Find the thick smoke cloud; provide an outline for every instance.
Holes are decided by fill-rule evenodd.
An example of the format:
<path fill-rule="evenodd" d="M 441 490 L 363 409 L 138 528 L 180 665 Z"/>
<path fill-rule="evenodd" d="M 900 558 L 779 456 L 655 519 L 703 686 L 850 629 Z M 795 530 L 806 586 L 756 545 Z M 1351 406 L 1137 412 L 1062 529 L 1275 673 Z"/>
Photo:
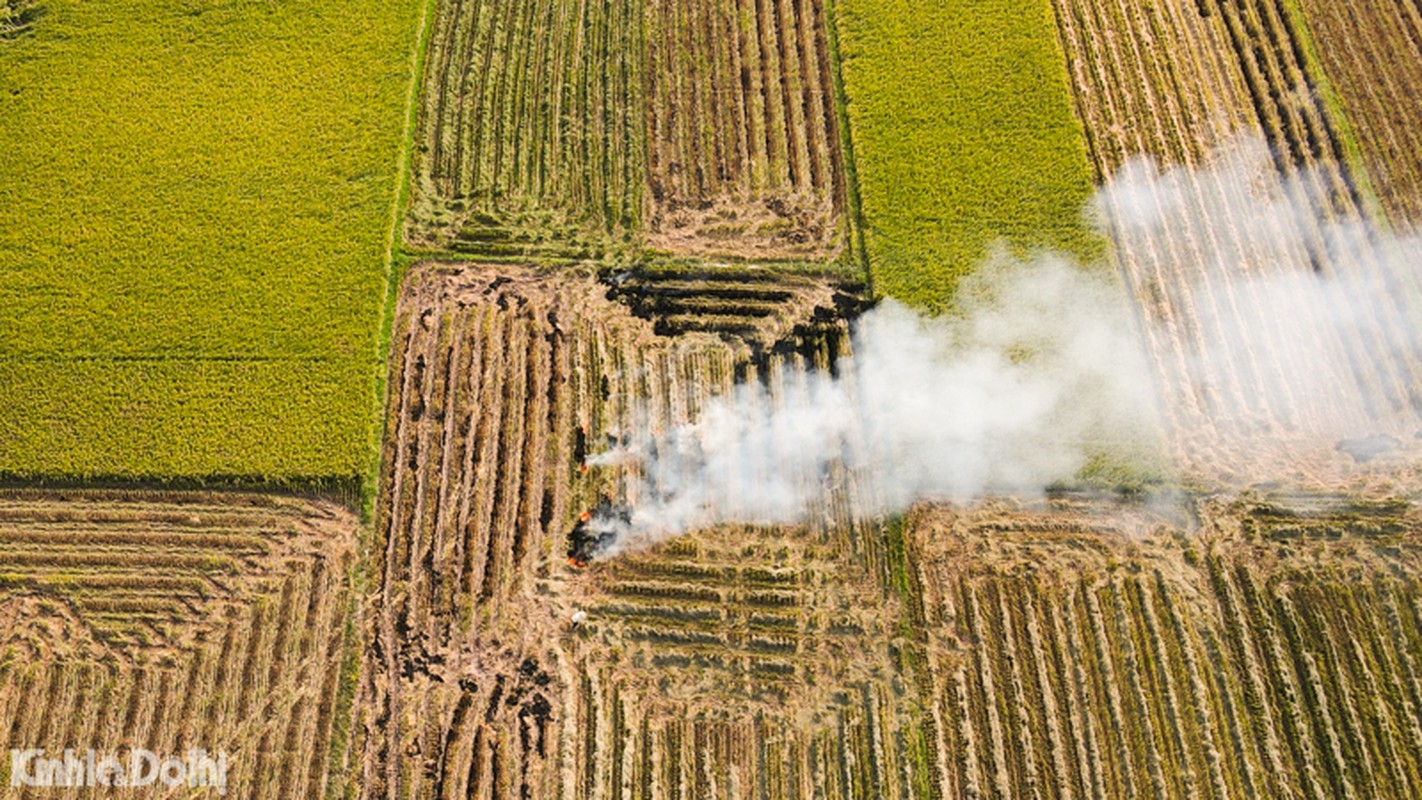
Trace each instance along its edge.
<path fill-rule="evenodd" d="M 1073 480 L 1093 457 L 1151 452 L 1164 428 L 1176 446 L 1215 435 L 1238 436 L 1243 451 L 1279 436 L 1325 437 L 1363 432 L 1380 417 L 1416 419 L 1416 397 L 1395 377 L 1417 359 L 1414 270 L 1422 264 L 1419 240 L 1386 234 L 1347 216 L 1335 221 L 1314 174 L 1280 179 L 1262 142 L 1242 138 L 1205 170 L 1162 169 L 1147 160 L 1126 165 L 1087 210 L 1127 257 L 1122 266 L 1080 265 L 1050 253 L 1024 260 L 998 254 L 961 287 L 956 315 L 927 319 L 890 298 L 853 324 L 852 351 L 837 373 L 786 374 L 771 392 L 756 381 L 715 400 L 695 423 L 655 437 L 646 432 L 592 462 L 630 469 L 630 521 L 601 514 L 593 526 L 618 532 L 614 552 L 689 530 L 725 523 L 787 523 L 807 520 L 834 490 L 850 497 L 856 517 L 899 511 L 922 499 L 964 499 L 990 492 L 1036 493 L 1055 482 Z M 1357 366 L 1362 346 L 1376 348 L 1366 359 L 1394 377 L 1393 384 L 1372 386 Z"/>
<path fill-rule="evenodd" d="M 718 523 L 787 523 L 801 520 L 846 480 L 856 481 L 854 514 L 864 516 L 900 510 L 920 498 L 965 498 L 984 492 L 1039 492 L 1050 483 L 1073 478 L 1103 442 L 1152 436 L 1153 400 L 1149 374 L 1115 276 L 1050 256 L 1022 263 L 1004 256 L 995 259 L 963 288 L 961 314 L 950 319 L 929 319 L 890 299 L 858 318 L 852 329 L 852 356 L 841 360 L 836 378 L 820 372 L 786 374 L 772 392 L 757 380 L 712 403 L 697 422 L 656 437 L 644 432 L 627 446 L 592 459 L 595 465 L 635 465 L 642 476 L 631 493 L 631 524 L 608 518 L 597 522 L 618 529 L 620 547 Z"/>

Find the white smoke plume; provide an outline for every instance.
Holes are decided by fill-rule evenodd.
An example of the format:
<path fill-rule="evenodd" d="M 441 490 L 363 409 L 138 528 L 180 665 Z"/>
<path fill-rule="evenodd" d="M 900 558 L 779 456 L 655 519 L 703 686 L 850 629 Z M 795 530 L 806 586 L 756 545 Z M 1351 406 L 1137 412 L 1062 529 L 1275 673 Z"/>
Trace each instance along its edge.
<path fill-rule="evenodd" d="M 591 460 L 594 465 L 637 465 L 643 477 L 634 489 L 629 521 L 605 513 L 594 525 L 618 532 L 618 549 L 673 533 L 729 522 L 766 524 L 796 522 L 822 505 L 839 480 L 857 481 L 855 516 L 894 512 L 921 498 L 965 498 L 984 492 L 1038 492 L 1053 482 L 1072 479 L 1104 440 L 1152 435 L 1154 415 L 1149 373 L 1115 276 L 1049 256 L 1023 263 L 1001 255 L 968 281 L 960 298 L 961 315 L 948 319 L 927 318 L 890 299 L 859 317 L 852 329 L 852 356 L 840 361 L 837 377 L 817 372 L 787 374 L 773 393 L 756 380 L 711 403 L 697 422 L 654 437 L 649 434 Z"/>
<path fill-rule="evenodd" d="M 1037 493 L 1054 482 L 1072 482 L 1095 455 L 1151 452 L 1167 433 L 1174 456 L 1199 450 L 1207 461 L 1267 448 L 1263 441 L 1294 436 L 1316 444 L 1331 436 L 1366 435 L 1373 425 L 1418 419 L 1416 269 L 1422 265 L 1422 243 L 1322 209 L 1334 208 L 1316 173 L 1280 179 L 1262 142 L 1242 138 L 1203 170 L 1163 169 L 1145 159 L 1124 166 L 1087 209 L 1122 255 L 1121 267 L 1077 264 L 1052 254 L 1020 261 L 999 253 L 961 287 L 955 316 L 928 319 L 889 298 L 853 324 L 852 356 L 839 365 L 838 374 L 790 374 L 772 393 L 756 381 L 712 402 L 697 422 L 653 437 L 649 433 L 592 460 L 594 464 L 630 466 L 637 478 L 629 491 L 630 512 L 598 514 L 593 527 L 616 534 L 613 553 L 685 531 L 723 523 L 792 523 L 822 512 L 829 492 L 848 489 L 855 517 L 897 512 L 923 499 L 964 499 L 990 492 Z"/>

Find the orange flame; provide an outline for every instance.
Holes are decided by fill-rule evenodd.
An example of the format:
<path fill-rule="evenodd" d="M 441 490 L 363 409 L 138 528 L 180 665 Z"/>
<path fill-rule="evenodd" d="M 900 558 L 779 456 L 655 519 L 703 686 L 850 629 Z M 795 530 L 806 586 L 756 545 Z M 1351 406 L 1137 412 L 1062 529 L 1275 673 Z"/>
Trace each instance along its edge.
<path fill-rule="evenodd" d="M 589 521 L 592 517 L 592 512 L 583 512 L 579 518 L 581 522 L 585 522 Z"/>

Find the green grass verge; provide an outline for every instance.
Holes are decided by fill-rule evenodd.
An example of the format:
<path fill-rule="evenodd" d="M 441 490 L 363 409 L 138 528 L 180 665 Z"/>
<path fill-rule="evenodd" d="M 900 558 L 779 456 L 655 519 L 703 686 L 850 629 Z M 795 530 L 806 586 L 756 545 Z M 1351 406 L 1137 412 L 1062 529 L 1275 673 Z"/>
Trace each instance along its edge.
<path fill-rule="evenodd" d="M 1074 116 L 1052 9 L 1047 0 L 946 0 L 929 4 L 902 0 L 833 0 L 869 265 L 875 291 L 935 311 L 949 310 L 958 280 L 975 269 L 996 242 L 1019 251 L 1054 248 L 1089 260 L 1102 256 L 1105 247 L 1082 213 L 1092 192 L 1091 171 L 1080 126 Z"/>
<path fill-rule="evenodd" d="M 1341 143 L 1346 167 L 1366 212 L 1375 223 L 1386 229 L 1390 227 L 1389 217 L 1373 183 L 1362 148 L 1339 94 L 1326 72 L 1304 9 L 1298 0 L 1281 0 L 1281 9 L 1304 53 L 1306 71 L 1324 105 L 1328 118 Z"/>
<path fill-rule="evenodd" d="M 368 442 L 366 469 L 359 509 L 362 521 L 368 524 L 373 522 L 377 494 L 380 489 L 380 465 L 386 435 L 385 403 L 388 390 L 388 369 L 395 312 L 403 279 L 413 259 L 403 244 L 403 232 L 412 199 L 411 176 L 419 99 L 423 91 L 423 79 L 434 17 L 439 0 L 422 0 L 417 32 L 417 43 L 411 54 L 409 80 L 406 92 L 402 142 L 397 162 L 396 192 L 391 205 L 385 252 L 385 291 L 382 301 L 376 348 L 375 391 L 372 397 L 374 421 Z"/>
<path fill-rule="evenodd" d="M 276 3 L 121 0 L 99 3 L 53 0 L 32 32 L 0 47 L 0 346 L 0 474 L 154 479 L 221 474 L 278 479 L 363 476 L 368 467 L 381 315 L 390 261 L 387 244 L 420 0 L 311 0 Z"/>

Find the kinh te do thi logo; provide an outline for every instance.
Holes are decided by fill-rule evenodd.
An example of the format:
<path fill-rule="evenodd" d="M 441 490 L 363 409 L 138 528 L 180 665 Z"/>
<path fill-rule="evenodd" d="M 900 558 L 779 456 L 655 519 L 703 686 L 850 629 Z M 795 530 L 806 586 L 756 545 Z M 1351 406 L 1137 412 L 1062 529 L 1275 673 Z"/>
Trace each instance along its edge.
<path fill-rule="evenodd" d="M 180 755 L 162 755 L 143 748 L 134 748 L 124 753 L 68 748 L 59 753 L 40 749 L 10 749 L 9 786 L 14 787 L 55 788 L 137 787 L 206 788 L 225 796 L 227 787 L 228 758 L 225 752 L 210 753 L 204 749 L 191 749 Z"/>

